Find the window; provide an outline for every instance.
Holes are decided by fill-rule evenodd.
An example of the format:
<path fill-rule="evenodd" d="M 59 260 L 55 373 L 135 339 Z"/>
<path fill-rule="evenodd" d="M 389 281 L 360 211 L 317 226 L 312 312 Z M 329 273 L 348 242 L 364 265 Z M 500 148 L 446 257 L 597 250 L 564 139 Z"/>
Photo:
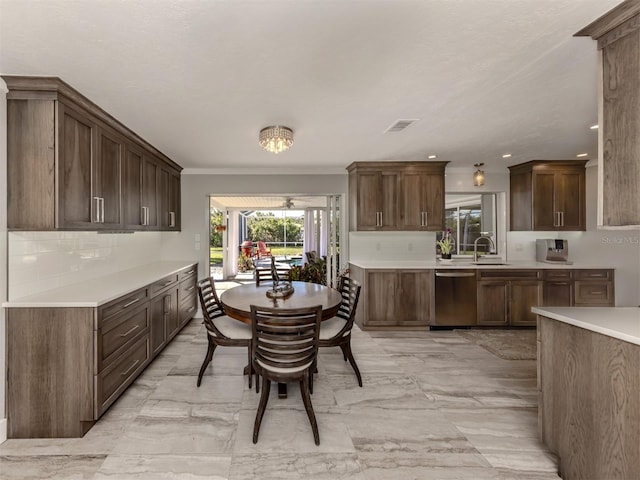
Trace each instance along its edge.
<path fill-rule="evenodd" d="M 496 194 L 491 193 L 487 194 L 445 194 L 445 227 L 450 229 L 455 242 L 453 254 L 458 255 L 473 255 L 474 242 L 479 236 L 483 235 L 491 237 L 495 245 L 498 246 L 496 228 Z M 489 242 L 481 241 L 478 244 L 478 251 L 484 253 L 490 253 Z M 438 241 L 443 236 L 441 231 L 437 236 Z"/>

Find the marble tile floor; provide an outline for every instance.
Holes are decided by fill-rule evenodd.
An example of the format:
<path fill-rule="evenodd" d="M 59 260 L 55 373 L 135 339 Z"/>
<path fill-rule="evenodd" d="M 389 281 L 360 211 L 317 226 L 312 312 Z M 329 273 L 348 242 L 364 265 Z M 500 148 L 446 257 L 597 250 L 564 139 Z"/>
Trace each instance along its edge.
<path fill-rule="evenodd" d="M 356 328 L 353 334 L 353 350 L 363 375 L 364 387 L 359 388 L 351 368 L 343 360 L 339 349 L 322 350 L 312 399 L 319 426 L 321 445 L 316 447 L 296 384 L 289 386 L 289 399 L 279 400 L 274 387 L 256 446 L 250 441 L 259 396 L 249 388 L 241 372 L 247 360 L 244 351 L 234 348 L 218 348 L 199 389 L 195 379 L 206 350 L 206 335 L 199 319 L 192 321 L 82 439 L 8 440 L 0 446 L 0 478 L 7 480 L 30 479 L 93 479 L 97 480 L 220 479 L 236 480 L 267 479 L 353 479 L 357 480 L 426 479 L 556 479 L 556 459 L 537 440 L 536 361 L 502 360 L 451 331 L 421 332 L 363 332 Z"/>

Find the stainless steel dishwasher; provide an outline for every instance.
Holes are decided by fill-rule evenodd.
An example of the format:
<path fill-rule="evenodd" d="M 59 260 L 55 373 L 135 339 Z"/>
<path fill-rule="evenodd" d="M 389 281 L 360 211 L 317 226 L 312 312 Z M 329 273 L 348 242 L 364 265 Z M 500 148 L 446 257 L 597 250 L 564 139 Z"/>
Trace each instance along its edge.
<path fill-rule="evenodd" d="M 435 319 L 431 322 L 431 326 L 440 327 L 471 326 L 477 325 L 476 302 L 477 298 L 476 281 L 476 270 L 466 270 L 449 269 L 435 271 Z"/>

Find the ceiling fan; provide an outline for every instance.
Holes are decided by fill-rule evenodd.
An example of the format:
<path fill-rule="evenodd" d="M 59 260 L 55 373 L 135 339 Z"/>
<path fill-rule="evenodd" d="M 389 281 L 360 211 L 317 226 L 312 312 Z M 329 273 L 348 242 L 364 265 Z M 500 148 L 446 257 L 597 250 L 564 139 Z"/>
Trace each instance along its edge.
<path fill-rule="evenodd" d="M 283 208 L 290 209 L 294 207 L 295 207 L 295 205 L 292 198 L 291 197 L 287 197 L 284 202 L 282 206 Z"/>

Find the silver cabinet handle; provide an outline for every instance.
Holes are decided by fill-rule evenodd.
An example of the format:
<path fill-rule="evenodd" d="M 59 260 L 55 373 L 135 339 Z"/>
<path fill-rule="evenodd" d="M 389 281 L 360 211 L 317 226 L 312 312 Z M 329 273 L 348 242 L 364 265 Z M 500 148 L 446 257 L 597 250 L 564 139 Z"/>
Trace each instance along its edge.
<path fill-rule="evenodd" d="M 463 277 L 474 277 L 476 273 L 470 272 L 436 272 L 435 276 L 438 277 L 456 278 Z"/>
<path fill-rule="evenodd" d="M 560 213 L 559 211 L 560 217 L 560 226 L 562 227 L 566 226 L 564 224 L 564 213 L 562 210 Z"/>
<path fill-rule="evenodd" d="M 105 223 L 105 209 L 104 205 L 105 205 L 104 197 L 101 197 L 101 223 Z"/>
<path fill-rule="evenodd" d="M 137 365 L 140 361 L 141 360 L 136 360 L 126 371 L 121 373 L 121 376 L 127 376 Z"/>
<path fill-rule="evenodd" d="M 142 206 L 141 209 L 141 225 L 146 225 L 145 220 L 145 211 L 146 207 L 144 206 Z"/>
<path fill-rule="evenodd" d="M 173 280 L 172 280 L 170 281 L 169 281 L 163 284 L 163 286 L 167 286 L 173 283 Z"/>
<path fill-rule="evenodd" d="M 98 196 L 92 198 L 96 201 L 95 207 L 95 223 L 100 223 L 100 197 L 96 197 Z"/>
<path fill-rule="evenodd" d="M 175 212 L 171 211 L 169 213 L 169 227 L 174 227 L 176 226 L 175 221 Z"/>
<path fill-rule="evenodd" d="M 142 225 L 146 226 L 149 225 L 149 207 L 145 206 L 143 206 L 142 209 L 143 216 L 142 221 Z"/>
<path fill-rule="evenodd" d="M 196 270 L 191 270 L 187 272 L 183 275 L 190 275 L 196 272 L 194 271 Z"/>
<path fill-rule="evenodd" d="M 428 225 L 428 213 L 426 210 L 424 213 L 425 222 L 424 220 L 424 226 L 427 227 Z"/>
<path fill-rule="evenodd" d="M 383 225 L 383 213 L 381 210 L 380 215 L 380 225 L 378 226 L 382 227 Z"/>
<path fill-rule="evenodd" d="M 189 292 L 193 291 L 195 288 L 195 286 L 192 286 L 186 289 L 188 292 Z"/>
<path fill-rule="evenodd" d="M 132 301 L 125 304 L 122 308 L 126 308 L 140 301 L 140 298 L 137 298 Z"/>
<path fill-rule="evenodd" d="M 126 332 L 122 334 L 120 334 L 120 337 L 126 337 L 134 331 L 138 329 L 139 327 L 139 325 L 136 325 L 134 326 Z"/>

